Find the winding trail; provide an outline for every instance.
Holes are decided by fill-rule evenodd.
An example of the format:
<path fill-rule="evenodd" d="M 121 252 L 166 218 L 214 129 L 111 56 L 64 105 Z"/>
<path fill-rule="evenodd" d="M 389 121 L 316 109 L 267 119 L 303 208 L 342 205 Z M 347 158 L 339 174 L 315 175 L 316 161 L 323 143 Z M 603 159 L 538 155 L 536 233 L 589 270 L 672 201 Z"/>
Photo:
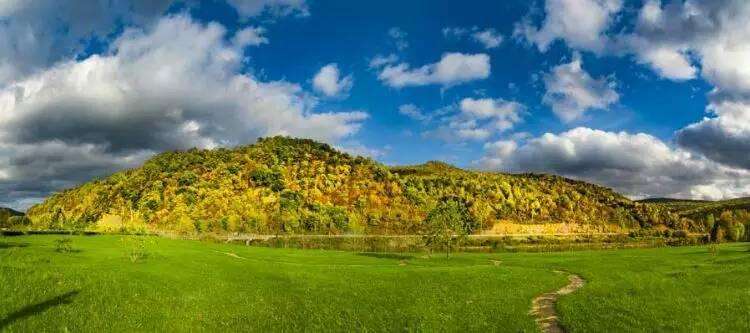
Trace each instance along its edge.
<path fill-rule="evenodd" d="M 243 259 L 244 260 L 248 258 L 242 257 L 232 252 L 226 252 L 218 251 L 214 250 L 214 252 L 221 253 L 231 257 L 239 259 Z"/>
<path fill-rule="evenodd" d="M 580 276 L 573 274 L 568 275 L 569 284 L 556 291 L 543 294 L 533 299 L 530 314 L 536 317 L 536 321 L 541 331 L 547 333 L 563 333 L 567 331 L 559 324 L 556 308 L 556 304 L 559 297 L 565 295 L 572 293 L 583 286 L 585 282 Z M 558 271 L 554 271 L 559 274 L 563 274 L 565 272 Z"/>

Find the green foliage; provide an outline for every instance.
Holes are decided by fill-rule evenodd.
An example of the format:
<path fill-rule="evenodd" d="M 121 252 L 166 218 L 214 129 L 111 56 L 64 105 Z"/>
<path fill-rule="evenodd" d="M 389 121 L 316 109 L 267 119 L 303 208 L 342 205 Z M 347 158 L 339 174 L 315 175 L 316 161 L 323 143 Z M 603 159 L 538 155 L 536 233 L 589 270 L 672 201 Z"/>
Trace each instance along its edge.
<path fill-rule="evenodd" d="M 63 253 L 68 253 L 73 252 L 73 248 L 72 245 L 73 241 L 72 238 L 66 237 L 64 238 L 56 239 L 54 245 L 55 243 L 55 248 L 56 252 Z"/>
<path fill-rule="evenodd" d="M 452 249 L 466 241 L 468 235 L 472 233 L 478 224 L 476 220 L 469 211 L 468 203 L 463 199 L 456 197 L 446 197 L 441 199 L 437 206 L 428 213 L 426 220 L 426 232 L 424 233 L 425 245 L 432 250 L 438 248 L 446 250 L 446 256 L 449 256 Z"/>
<path fill-rule="evenodd" d="M 125 250 L 125 254 L 128 259 L 133 263 L 140 262 L 144 260 L 148 257 L 149 253 L 147 246 L 149 242 L 148 238 L 141 236 L 126 236 L 121 238 L 121 242 Z"/>
<path fill-rule="evenodd" d="M 260 186 L 267 187 L 276 192 L 280 191 L 284 189 L 284 185 L 281 173 L 277 170 L 272 170 L 261 168 L 252 171 L 250 177 L 255 184 L 255 185 Z"/>

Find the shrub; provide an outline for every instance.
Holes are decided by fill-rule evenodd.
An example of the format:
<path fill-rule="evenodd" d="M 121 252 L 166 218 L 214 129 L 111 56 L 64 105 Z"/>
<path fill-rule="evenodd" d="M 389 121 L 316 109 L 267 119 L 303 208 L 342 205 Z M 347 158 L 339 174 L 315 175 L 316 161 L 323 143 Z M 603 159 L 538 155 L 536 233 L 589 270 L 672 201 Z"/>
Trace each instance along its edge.
<path fill-rule="evenodd" d="M 144 237 L 140 237 L 130 236 L 128 237 L 123 237 L 121 240 L 124 246 L 126 253 L 126 257 L 133 263 L 135 263 L 144 260 L 148 257 L 149 253 L 147 247 L 147 239 Z"/>
<path fill-rule="evenodd" d="M 73 242 L 71 238 L 61 238 L 55 240 L 55 248 L 56 252 L 63 253 L 68 253 L 73 252 L 72 243 Z"/>
<path fill-rule="evenodd" d="M 718 254 L 718 245 L 715 243 L 710 243 L 708 247 L 708 251 L 711 256 L 714 257 Z"/>

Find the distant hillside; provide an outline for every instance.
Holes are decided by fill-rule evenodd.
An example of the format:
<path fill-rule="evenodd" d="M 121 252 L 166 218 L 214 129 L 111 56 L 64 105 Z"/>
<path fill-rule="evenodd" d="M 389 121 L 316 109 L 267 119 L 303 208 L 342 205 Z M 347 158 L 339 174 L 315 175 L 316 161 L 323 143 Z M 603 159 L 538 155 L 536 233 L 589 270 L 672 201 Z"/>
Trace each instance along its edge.
<path fill-rule="evenodd" d="M 689 220 L 695 226 L 709 232 L 714 239 L 721 239 L 726 238 L 732 240 L 743 240 L 750 241 L 750 198 L 741 198 L 717 201 L 686 200 L 678 199 L 668 199 L 659 199 L 643 200 L 643 202 L 653 207 L 658 207 L 658 210 L 667 210 L 683 219 Z"/>
<path fill-rule="evenodd" d="M 9 219 L 14 216 L 22 216 L 25 214 L 23 213 L 9 208 L 1 207 L 0 208 L 0 228 L 9 225 Z"/>
<path fill-rule="evenodd" d="M 606 231 L 622 231 L 644 228 L 688 229 L 693 227 L 690 221 L 661 206 L 634 202 L 604 187 L 551 175 L 494 173 L 468 171 L 440 162 L 431 162 L 415 166 L 387 167 L 367 158 L 352 156 L 315 141 L 282 137 L 260 139 L 256 144 L 229 149 L 193 150 L 163 153 L 152 158 L 141 167 L 120 172 L 53 195 L 44 202 L 29 209 L 28 215 L 36 228 L 86 228 L 124 225 L 184 233 L 205 232 L 290 233 L 338 234 L 343 233 L 388 234 L 412 234 L 422 231 L 424 218 L 442 197 L 461 197 L 484 231 L 512 225 L 562 224 L 573 227 L 584 226 L 589 230 Z"/>
<path fill-rule="evenodd" d="M 725 211 L 746 210 L 750 210 L 750 197 L 716 201 L 689 200 L 675 199 L 642 200 L 642 202 L 657 204 L 674 212 L 679 213 L 679 215 L 687 217 L 698 218 L 707 214 L 720 214 Z"/>

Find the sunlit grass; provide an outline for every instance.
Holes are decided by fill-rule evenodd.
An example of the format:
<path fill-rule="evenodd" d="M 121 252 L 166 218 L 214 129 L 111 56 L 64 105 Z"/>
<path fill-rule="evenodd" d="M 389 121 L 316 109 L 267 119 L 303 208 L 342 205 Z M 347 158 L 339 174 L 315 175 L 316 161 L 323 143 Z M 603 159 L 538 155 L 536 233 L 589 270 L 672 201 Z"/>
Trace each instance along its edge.
<path fill-rule="evenodd" d="M 429 258 L 422 254 L 387 255 L 336 251 L 275 249 L 152 238 L 142 242 L 115 236 L 72 237 L 71 252 L 56 252 L 56 236 L 0 237 L 0 330 L 27 331 L 69 330 L 74 331 L 168 331 L 221 330 L 282 331 L 536 331 L 536 326 L 528 313 L 533 296 L 562 287 L 568 279 L 552 270 L 572 271 L 587 279 L 585 287 L 559 301 L 562 322 L 573 331 L 747 331 L 750 327 L 750 280 L 750 255 L 745 244 L 723 245 L 713 257 L 705 247 L 552 253 L 459 254 L 447 259 L 440 255 Z M 134 249 L 138 251 L 138 260 L 132 260 Z"/>

